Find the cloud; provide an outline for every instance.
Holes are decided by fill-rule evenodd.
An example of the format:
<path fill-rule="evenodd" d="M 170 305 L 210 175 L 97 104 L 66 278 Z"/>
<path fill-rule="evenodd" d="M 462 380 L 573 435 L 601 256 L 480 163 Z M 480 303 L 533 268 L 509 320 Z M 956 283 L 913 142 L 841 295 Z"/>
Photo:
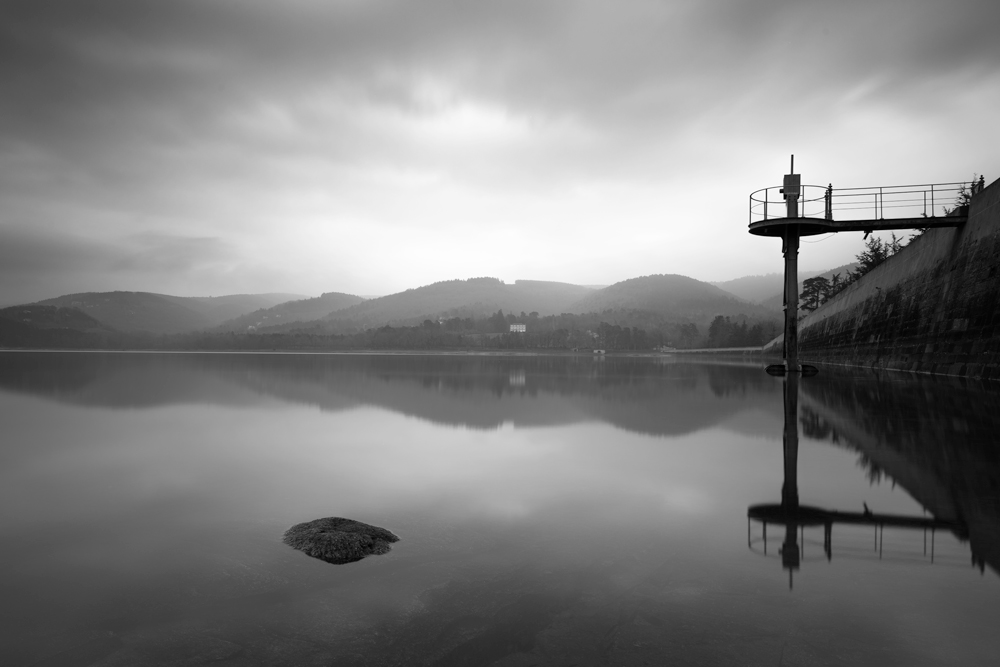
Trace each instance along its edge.
<path fill-rule="evenodd" d="M 263 104 L 287 120 L 321 101 L 360 109 L 387 108 L 416 116 L 447 110 L 448 103 L 505 109 L 521 117 L 540 119 L 572 118 L 614 132 L 640 134 L 669 122 L 684 123 L 744 97 L 796 103 L 807 98 L 834 99 L 849 93 L 862 81 L 883 80 L 873 94 L 896 95 L 922 86 L 924 81 L 991 72 L 1000 55 L 984 21 L 968 21 L 971 15 L 991 16 L 990 3 L 907 3 L 663 2 L 545 2 L 464 3 L 445 0 L 415 2 L 253 3 L 152 2 L 104 3 L 16 3 L 5 24 L 2 76 L 9 92 L 3 126 L 18 126 L 18 135 L 70 154 L 80 149 L 89 157 L 123 144 L 162 148 L 224 134 L 230 119 Z"/>
<path fill-rule="evenodd" d="M 0 269 L 6 277 L 45 273 L 59 270 L 70 271 L 77 271 L 107 262 L 111 255 L 107 247 L 63 234 L 52 234 L 33 232 L 28 230 L 8 227 L 0 227 Z"/>
<path fill-rule="evenodd" d="M 197 270 L 207 265 L 224 263 L 232 260 L 234 253 L 231 245 L 217 238 L 203 237 L 185 237 L 148 232 L 142 232 L 127 239 L 129 247 L 115 260 L 111 267 L 112 271 L 141 271 L 160 272 Z"/>
<path fill-rule="evenodd" d="M 0 304 L 22 303 L 57 296 L 60 289 L 75 292 L 120 289 L 122 284 L 135 291 L 157 291 L 157 285 L 176 283 L 173 276 L 200 277 L 207 282 L 202 286 L 211 290 L 218 275 L 230 272 L 239 265 L 239 258 L 231 245 L 216 238 L 196 238 L 143 232 L 120 240 L 100 241 L 63 233 L 50 233 L 14 227 L 0 227 Z"/>
<path fill-rule="evenodd" d="M 774 267 L 748 251 L 740 230 L 746 193 L 776 181 L 792 151 L 823 165 L 823 180 L 935 180 L 1000 166 L 984 145 L 963 141 L 961 130 L 1000 103 L 1000 41 L 991 38 L 992 2 L 780 2 L 769 0 L 587 2 L 520 0 L 487 3 L 452 0 L 306 2 L 55 2 L 7 2 L 0 34 L 0 223 L 114 241 L 114 266 L 169 263 L 179 272 L 188 253 L 222 275 L 246 274 L 329 276 L 330 264 L 347 284 L 273 285 L 273 289 L 375 293 L 412 286 L 432 274 L 416 260 L 398 262 L 400 254 L 468 257 L 447 268 L 481 276 L 478 266 L 543 274 L 553 260 L 550 248 L 526 248 L 520 237 L 557 245 L 570 228 L 593 240 L 577 244 L 579 261 L 559 257 L 563 269 L 590 284 L 646 273 L 698 271 L 680 246 L 698 241 L 681 221 L 698 219 L 726 256 L 745 257 L 730 270 L 760 274 Z M 636 265 L 624 246 L 597 240 L 608 227 L 664 250 Z M 455 233 L 483 221 L 507 231 L 512 239 L 489 249 Z M 109 270 L 83 242 L 77 256 L 96 272 Z M 319 252 L 316 239 L 351 239 Z M 413 246 L 385 249 L 404 231 Z M 162 239 L 148 253 L 137 239 Z M 167 244 L 169 237 L 204 241 Z"/>

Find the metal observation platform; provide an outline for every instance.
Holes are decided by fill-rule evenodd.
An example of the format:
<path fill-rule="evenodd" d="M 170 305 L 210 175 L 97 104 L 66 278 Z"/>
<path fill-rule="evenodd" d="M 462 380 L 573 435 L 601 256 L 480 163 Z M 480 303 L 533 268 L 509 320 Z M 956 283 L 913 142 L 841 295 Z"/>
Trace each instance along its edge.
<path fill-rule="evenodd" d="M 794 172 L 794 155 L 792 155 L 790 173 L 784 176 L 783 185 L 760 189 L 750 194 L 749 231 L 753 235 L 783 239 L 782 250 L 785 259 L 784 286 L 785 322 L 783 344 L 784 364 L 768 366 L 767 371 L 773 374 L 817 372 L 814 367 L 800 365 L 798 359 L 798 291 L 797 260 L 800 237 L 859 230 L 867 235 L 875 231 L 960 226 L 968 220 L 968 206 L 959 206 L 940 216 L 934 215 L 939 206 L 943 214 L 949 204 L 954 205 L 962 193 L 975 194 L 982 181 L 973 184 L 970 191 L 964 182 L 919 185 L 885 186 L 834 189 L 832 184 L 826 186 L 802 185 L 800 175 Z"/>
<path fill-rule="evenodd" d="M 951 206 L 968 183 L 949 183 L 833 189 L 833 186 L 799 185 L 776 186 L 757 190 L 750 195 L 749 233 L 760 236 L 785 237 L 787 226 L 796 225 L 800 237 L 839 232 L 865 232 L 959 226 L 968 220 L 968 206 L 957 207 L 948 215 L 935 215 L 939 207 Z M 790 174 L 785 176 L 797 178 L 798 174 Z"/>

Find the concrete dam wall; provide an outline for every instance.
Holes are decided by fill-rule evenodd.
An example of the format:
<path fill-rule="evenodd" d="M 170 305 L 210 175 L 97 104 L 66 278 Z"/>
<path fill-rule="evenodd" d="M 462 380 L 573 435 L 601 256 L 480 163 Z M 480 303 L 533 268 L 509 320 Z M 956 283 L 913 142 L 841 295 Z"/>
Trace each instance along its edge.
<path fill-rule="evenodd" d="M 1000 179 L 972 197 L 968 222 L 959 228 L 932 228 L 825 304 L 802 319 L 799 325 L 800 358 L 805 361 L 983 378 L 1000 378 L 1000 198 Z"/>

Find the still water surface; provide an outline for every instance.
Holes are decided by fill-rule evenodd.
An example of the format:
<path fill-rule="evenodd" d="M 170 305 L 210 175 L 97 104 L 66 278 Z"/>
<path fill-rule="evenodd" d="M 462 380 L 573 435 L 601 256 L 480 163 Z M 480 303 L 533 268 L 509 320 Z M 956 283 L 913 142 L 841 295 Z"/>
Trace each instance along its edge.
<path fill-rule="evenodd" d="M 0 665 L 712 665 L 992 665 L 1000 654 L 1000 454 L 1000 395 L 989 387 L 898 375 L 823 373 L 798 383 L 797 445 L 790 460 L 783 438 L 785 380 L 768 376 L 757 366 L 638 358 L 447 356 L 0 353 L 0 582 Z M 280 536 L 293 523 L 339 515 L 391 529 L 401 538 L 388 554 L 337 567 L 283 546 Z M 789 482 L 803 505 L 842 512 L 944 519 L 953 528 L 922 529 L 834 523 L 826 554 L 823 527 L 792 531 L 800 555 L 795 565 L 779 554 L 789 533 L 747 518 L 750 505 L 780 502 Z"/>

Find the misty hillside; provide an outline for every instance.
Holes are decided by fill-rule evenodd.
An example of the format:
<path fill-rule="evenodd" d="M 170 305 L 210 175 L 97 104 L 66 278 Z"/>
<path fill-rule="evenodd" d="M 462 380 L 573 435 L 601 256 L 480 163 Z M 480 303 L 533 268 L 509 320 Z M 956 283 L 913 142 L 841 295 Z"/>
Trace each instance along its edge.
<path fill-rule="evenodd" d="M 850 263 L 822 272 L 814 272 L 800 273 L 798 287 L 799 295 L 803 290 L 802 281 L 809 278 L 820 276 L 824 277 L 828 279 L 834 274 L 839 273 L 842 278 L 846 278 L 849 273 L 858 267 L 858 263 Z M 776 290 L 769 298 L 762 300 L 761 305 L 772 308 L 783 309 L 784 302 L 783 295 L 783 284 L 780 280 Z"/>
<path fill-rule="evenodd" d="M 33 304 L 0 308 L 0 347 L 9 348 L 70 347 L 85 346 L 91 334 L 111 333 L 109 329 L 97 320 L 77 309 Z"/>
<path fill-rule="evenodd" d="M 783 290 L 783 273 L 770 273 L 769 274 L 748 276 L 722 282 L 711 282 L 710 284 L 738 297 L 753 303 L 760 303 L 766 299 Z"/>
<path fill-rule="evenodd" d="M 707 322 L 718 315 L 733 316 L 742 314 L 753 317 L 776 317 L 775 311 L 742 300 L 714 285 L 676 274 L 658 274 L 623 281 L 598 291 L 573 304 L 573 312 L 603 312 L 607 310 L 638 310 L 650 312 L 674 320 L 689 320 L 695 322 Z"/>
<path fill-rule="evenodd" d="M 592 291 L 588 288 L 566 283 L 525 280 L 518 280 L 510 286 L 497 278 L 471 278 L 473 279 L 444 281 L 371 300 L 329 316 L 329 320 L 349 320 L 373 325 L 389 322 L 403 322 L 425 317 L 478 317 L 495 313 L 498 309 L 507 312 L 537 312 L 541 315 L 557 314 L 566 310 L 571 304 Z"/>
<path fill-rule="evenodd" d="M 165 295 L 159 295 L 202 313 L 214 325 L 239 316 L 253 310 L 264 309 L 295 300 L 300 300 L 308 298 L 300 294 L 278 293 L 265 293 L 261 294 L 247 294 L 227 295 L 215 297 L 181 297 Z"/>
<path fill-rule="evenodd" d="M 107 331 L 108 327 L 101 322 L 76 308 L 30 304 L 0 309 L 0 318 L 21 323 L 28 326 L 41 329 L 70 329 L 80 331 Z"/>
<path fill-rule="evenodd" d="M 144 331 L 156 334 L 180 333 L 213 327 L 238 315 L 264 307 L 269 307 L 296 297 L 285 294 L 235 295 L 215 297 L 180 297 L 142 292 L 113 292 L 72 294 L 42 301 L 38 304 L 77 309 L 108 327 L 125 332 L 135 332 Z"/>
<path fill-rule="evenodd" d="M 323 328 L 327 330 L 374 327 L 389 324 L 414 324 L 426 318 L 453 317 L 481 317 L 492 314 L 499 310 L 506 312 L 537 312 L 542 315 L 565 313 L 571 304 L 593 291 L 589 288 L 565 283 L 525 280 L 519 280 L 509 285 L 496 278 L 471 278 L 473 279 L 444 281 L 366 301 L 330 314 L 323 319 Z M 296 328 L 290 324 L 276 327 L 268 327 L 265 331 L 281 331 Z"/>
<path fill-rule="evenodd" d="M 262 308 L 229 320 L 218 326 L 217 330 L 226 331 L 243 332 L 252 328 L 270 327 L 292 322 L 299 322 L 303 323 L 321 319 L 334 312 L 361 303 L 366 300 L 358 296 L 336 292 L 328 292 L 318 297 L 288 301 L 269 308 Z"/>
<path fill-rule="evenodd" d="M 89 320 L 65 327 L 83 330 L 102 327 L 126 333 L 176 334 L 202 330 L 272 333 L 311 329 L 318 333 L 347 333 L 387 325 L 404 326 L 441 318 L 485 318 L 498 312 L 546 315 L 600 313 L 608 311 L 642 313 L 656 321 L 708 323 L 717 315 L 770 319 L 779 317 L 778 310 L 750 303 L 708 283 L 679 275 L 653 275 L 627 280 L 599 289 L 559 282 L 520 280 L 508 285 L 495 277 L 445 281 L 370 300 L 353 295 L 331 292 L 315 298 L 287 300 L 287 295 L 239 295 L 220 297 L 181 297 L 141 292 L 112 292 L 67 295 L 38 304 L 74 309 Z"/>
<path fill-rule="evenodd" d="M 742 300 L 710 284 L 680 275 L 654 275 L 624 281 L 598 290 L 564 283 L 519 280 L 511 286 L 493 278 L 445 281 L 367 301 L 335 312 L 314 323 L 290 322 L 258 328 L 259 332 L 273 333 L 313 327 L 316 332 L 346 332 L 387 325 L 413 325 L 425 319 L 458 317 L 479 319 L 501 310 L 507 313 L 536 312 L 540 315 L 599 313 L 607 311 L 641 311 L 669 321 L 707 324 L 717 315 L 772 319 L 780 317 L 777 311 Z"/>

